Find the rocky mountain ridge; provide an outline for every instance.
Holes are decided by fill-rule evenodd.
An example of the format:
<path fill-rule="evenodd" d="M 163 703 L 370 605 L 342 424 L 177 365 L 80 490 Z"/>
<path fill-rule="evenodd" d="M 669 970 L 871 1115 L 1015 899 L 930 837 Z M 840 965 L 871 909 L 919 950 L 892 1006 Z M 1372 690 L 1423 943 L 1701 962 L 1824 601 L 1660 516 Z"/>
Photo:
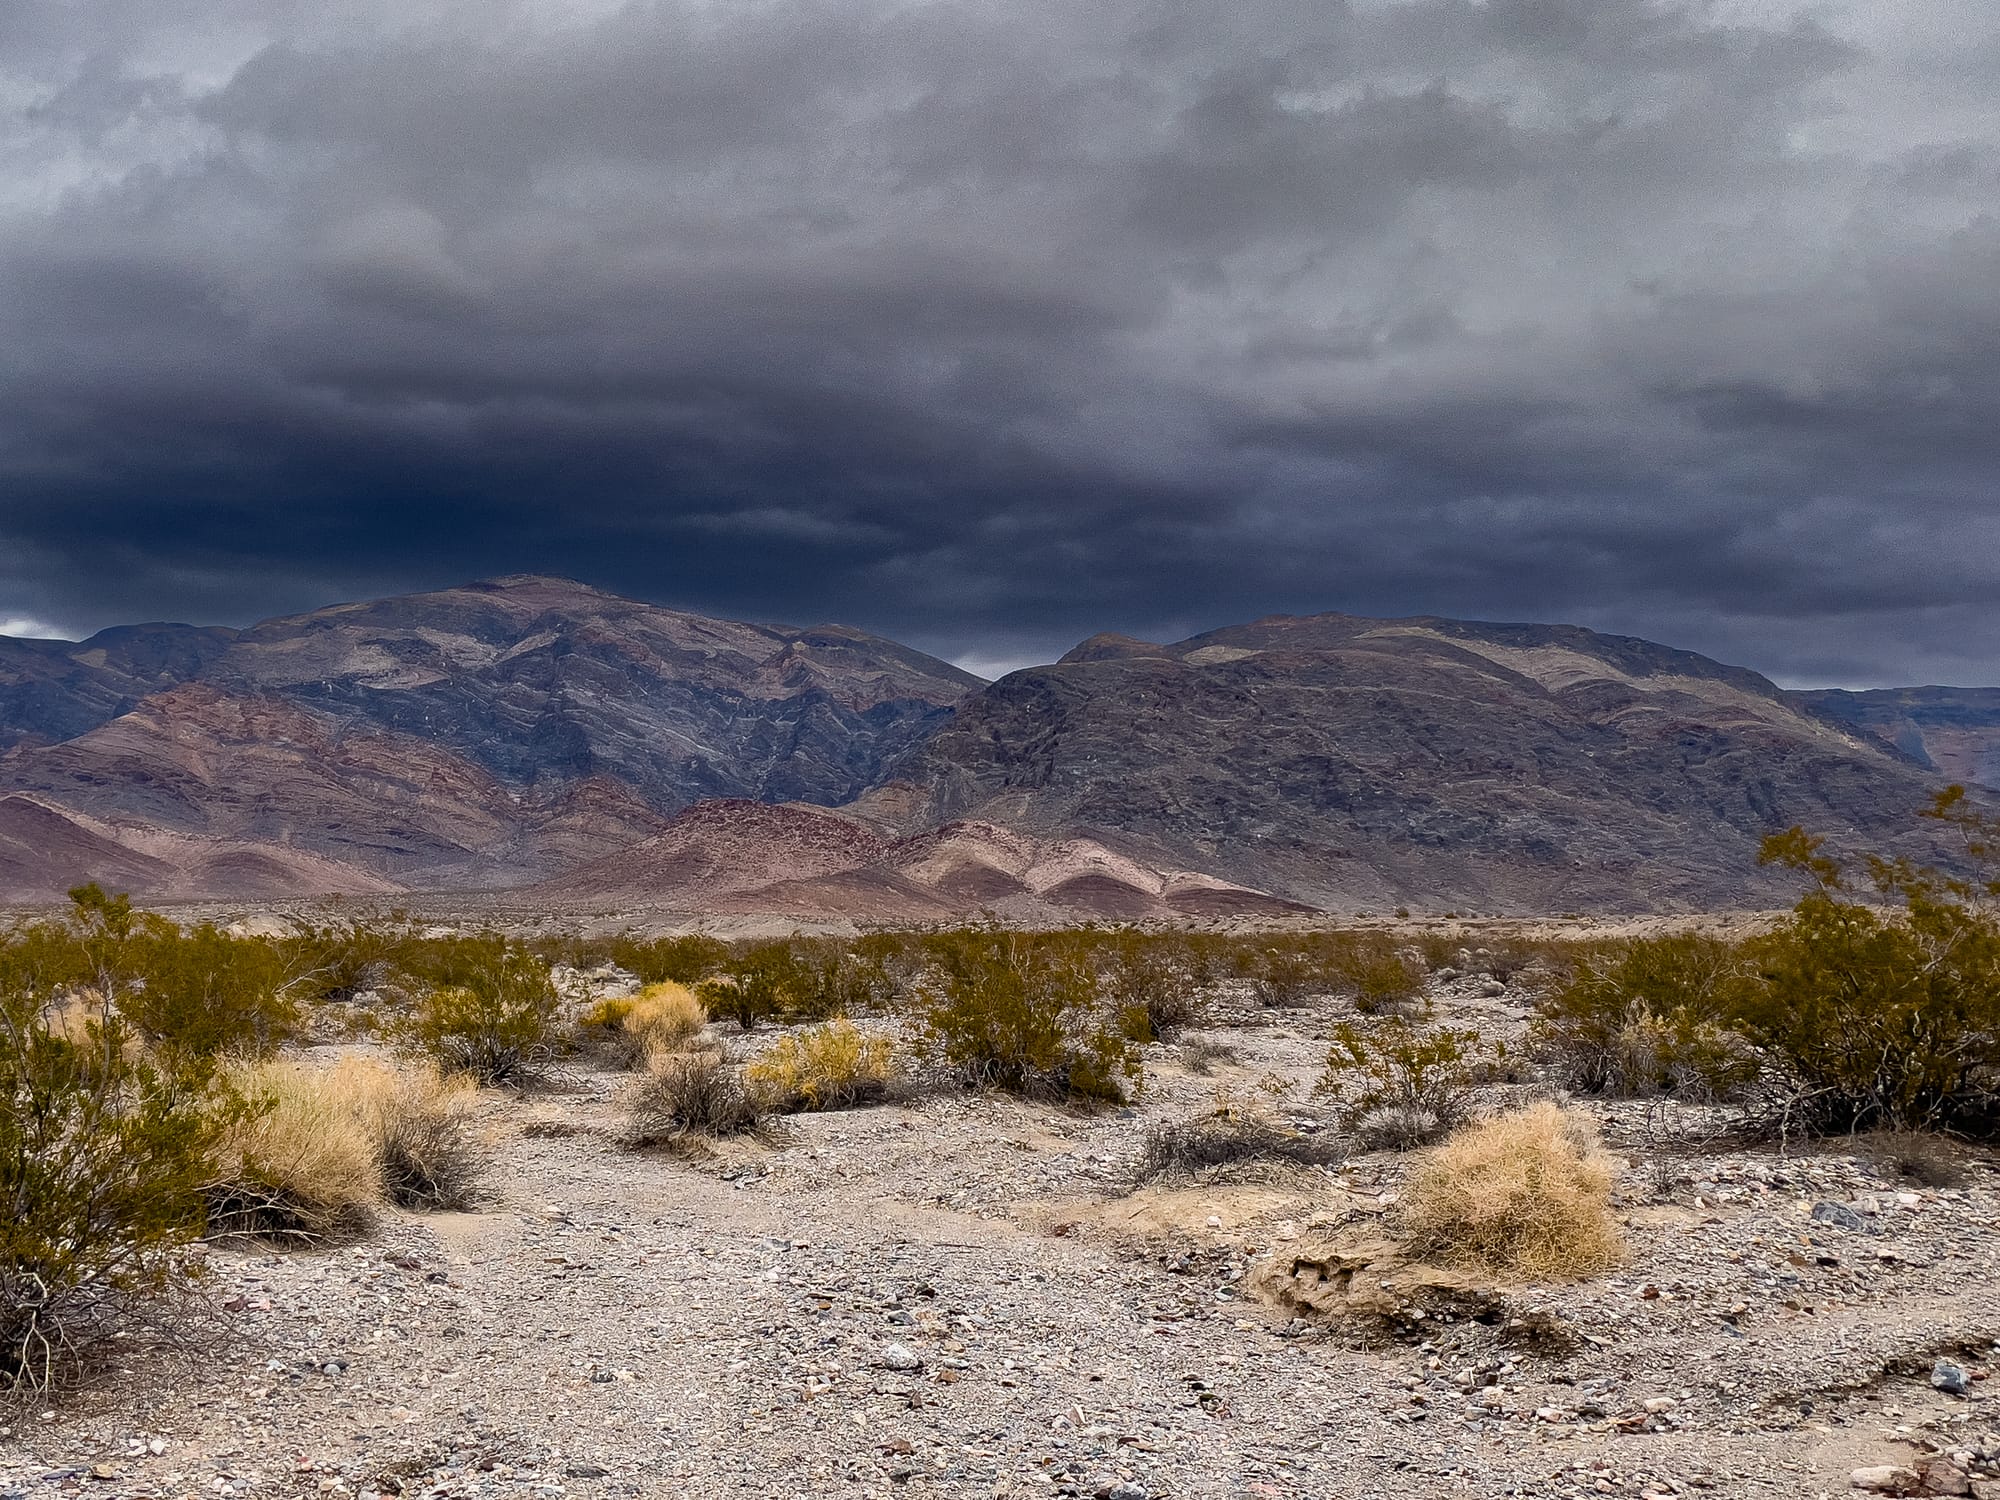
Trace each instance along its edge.
<path fill-rule="evenodd" d="M 1926 850 L 1911 824 L 1940 778 L 1865 733 L 1825 717 L 1755 673 L 1653 643 L 1566 627 L 1327 615 L 1271 618 L 1166 644 L 1097 636 L 1049 667 L 1022 670 L 963 702 L 951 722 L 909 752 L 856 808 L 905 829 L 976 817 L 1034 834 L 1100 838 L 1137 857 L 1194 867 L 1313 906 L 1497 910 L 1680 909 L 1784 900 L 1791 885 L 1755 865 L 1760 836 L 1797 822 L 1854 843 Z"/>
<path fill-rule="evenodd" d="M 1817 690 L 1798 694 L 1814 711 L 1872 735 L 1895 748 L 1915 762 L 1954 781 L 2000 789 L 2000 688 L 1963 688 L 1932 686 L 1859 691 Z"/>
<path fill-rule="evenodd" d="M 515 576 L 433 593 L 337 606 L 232 632 L 155 625 L 75 643 L 0 642 L 0 707 L 0 792 L 35 803 L 41 826 L 69 825 L 42 859 L 27 851 L 0 862 L 0 896 L 47 896 L 97 869 L 152 896 L 420 889 L 484 888 L 529 882 L 654 835 L 677 810 L 714 796 L 832 803 L 851 799 L 980 681 L 946 663 L 847 627 L 786 628 L 721 621 L 624 599 L 563 580 Z M 225 853 L 247 870 L 255 850 L 262 875 L 218 883 L 211 867 Z M 102 839 L 128 852 L 110 860 Z"/>
<path fill-rule="evenodd" d="M 1165 644 L 1106 634 L 990 685 L 929 656 L 843 626 L 803 629 L 724 622 L 620 598 L 562 580 L 517 577 L 277 619 L 245 630 L 136 626 L 79 643 L 0 641 L 0 898 L 45 899 L 88 877 L 156 899 L 529 888 L 550 899 L 673 911 L 753 910 L 882 921 L 953 920 L 986 911 L 1025 921 L 1271 914 L 1302 909 L 1667 910 L 1781 901 L 1790 886 L 1754 865 L 1760 835 L 1796 821 L 1855 845 L 1929 854 L 1912 816 L 1945 777 L 1981 774 L 2000 690 L 1788 694 L 1754 672 L 1653 643 L 1571 627 L 1330 615 L 1272 617 Z"/>

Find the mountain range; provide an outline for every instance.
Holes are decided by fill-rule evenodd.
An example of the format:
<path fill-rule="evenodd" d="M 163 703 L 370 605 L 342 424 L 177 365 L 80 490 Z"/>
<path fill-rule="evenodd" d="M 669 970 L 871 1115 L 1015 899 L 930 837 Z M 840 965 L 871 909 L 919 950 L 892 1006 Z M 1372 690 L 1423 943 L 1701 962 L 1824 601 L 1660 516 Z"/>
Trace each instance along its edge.
<path fill-rule="evenodd" d="M 1782 900 L 1787 883 L 1754 865 L 1760 835 L 1797 821 L 1852 845 L 1932 853 L 1912 815 L 1945 779 L 2000 784 L 2000 690 L 1920 688 L 1861 693 L 1787 693 L 1753 672 L 1641 640 L 1570 627 L 1342 616 L 1275 617 L 1164 645 L 1109 634 L 991 684 L 920 652 L 850 628 L 736 624 L 621 598 L 561 579 L 515 577 L 275 619 L 242 631 L 168 624 L 113 628 L 82 642 L 0 639 L 0 899 L 37 902 L 90 877 L 154 900 L 521 889 L 533 900 L 631 910 L 760 912 L 884 921 L 1188 918 L 1388 907 L 1509 911 L 1686 909 Z"/>

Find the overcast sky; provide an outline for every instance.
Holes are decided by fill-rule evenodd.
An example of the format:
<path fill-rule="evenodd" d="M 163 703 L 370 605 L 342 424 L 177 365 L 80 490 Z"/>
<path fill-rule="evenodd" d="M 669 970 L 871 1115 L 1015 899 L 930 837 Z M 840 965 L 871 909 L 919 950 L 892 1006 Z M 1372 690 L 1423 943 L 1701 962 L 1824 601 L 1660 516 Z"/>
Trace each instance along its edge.
<path fill-rule="evenodd" d="M 2000 682 L 2000 5 L 1988 0 L 1795 4 L 1772 0 L 898 0 L 0 0 L 0 630 L 73 633 L 141 617 L 226 621 L 528 569 L 732 617 L 858 623 L 986 668 L 1050 655 L 1100 628 L 1171 637 L 1280 610 L 1567 620 L 1690 646 L 1799 682 Z"/>

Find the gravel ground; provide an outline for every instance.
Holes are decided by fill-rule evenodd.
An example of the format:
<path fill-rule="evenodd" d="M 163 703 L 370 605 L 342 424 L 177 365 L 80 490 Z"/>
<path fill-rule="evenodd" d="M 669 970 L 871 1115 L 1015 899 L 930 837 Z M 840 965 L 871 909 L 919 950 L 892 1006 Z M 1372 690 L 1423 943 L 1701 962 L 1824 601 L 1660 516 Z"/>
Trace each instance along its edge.
<path fill-rule="evenodd" d="M 1557 1354 L 1510 1342 L 1508 1328 L 1457 1320 L 1405 1332 L 1298 1320 L 1247 1290 L 1261 1264 L 1391 1203 L 1402 1167 L 1393 1156 L 1172 1188 L 1127 1189 L 1146 1125 L 1200 1108 L 1220 1085 L 1299 1098 L 1320 1064 L 1329 1017 L 1297 1011 L 1218 1033 L 1240 1059 L 1199 1078 L 1155 1047 L 1140 1107 L 1088 1117 L 998 1097 L 961 1095 L 787 1122 L 774 1143 L 731 1145 L 698 1162 L 618 1148 L 614 1077 L 585 1074 L 565 1093 L 488 1102 L 500 1162 L 481 1213 L 389 1216 L 367 1242 L 310 1254 L 218 1247 L 213 1293 L 230 1327 L 192 1361 L 153 1360 L 51 1411 L 0 1412 L 0 1496 L 396 1495 L 429 1497 L 842 1496 L 1322 1497 L 1844 1494 L 1856 1468 L 1959 1455 L 1929 1474 L 1933 1491 L 1999 1495 L 1993 1369 L 2000 1366 L 2000 1175 L 1981 1161 L 1961 1189 L 1912 1189 L 1845 1155 L 1678 1147 L 1662 1172 L 1643 1110 L 1602 1110 L 1609 1141 L 1630 1163 L 1619 1192 L 1633 1254 L 1617 1273 L 1572 1287 L 1511 1289 L 1512 1308 L 1549 1314 L 1570 1336 Z M 1448 1005 L 1502 1030 L 1522 1015 L 1508 1000 L 1467 989 Z M 1934 1388 L 1937 1359 L 1963 1371 L 1964 1395 Z"/>

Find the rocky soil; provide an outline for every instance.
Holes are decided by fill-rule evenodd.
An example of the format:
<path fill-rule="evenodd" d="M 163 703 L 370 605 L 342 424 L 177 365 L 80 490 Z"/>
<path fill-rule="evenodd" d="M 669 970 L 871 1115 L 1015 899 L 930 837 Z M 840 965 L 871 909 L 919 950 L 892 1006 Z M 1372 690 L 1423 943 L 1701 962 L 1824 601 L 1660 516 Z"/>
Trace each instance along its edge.
<path fill-rule="evenodd" d="M 2000 1173 L 1976 1160 L 1959 1188 L 1912 1187 L 1843 1152 L 1703 1143 L 1703 1122 L 1620 1105 L 1600 1110 L 1609 1143 L 1627 1162 L 1618 1196 L 1632 1255 L 1616 1273 L 1575 1286 L 1505 1288 L 1493 1322 L 1437 1315 L 1401 1327 L 1297 1318 L 1256 1293 L 1271 1267 L 1331 1233 L 1365 1227 L 1393 1203 L 1403 1164 L 1389 1154 L 1131 1191 L 1132 1169 L 1148 1126 L 1205 1107 L 1220 1087 L 1307 1116 L 1331 1015 L 1308 1011 L 1243 1013 L 1205 1035 L 1234 1052 L 1196 1075 L 1173 1046 L 1150 1048 L 1148 1090 L 1136 1108 L 1093 1115 L 962 1092 L 787 1122 L 770 1143 L 727 1144 L 702 1160 L 630 1153 L 618 1147 L 617 1077 L 583 1072 L 560 1091 L 488 1100 L 498 1163 L 479 1213 L 389 1216 L 368 1240 L 309 1254 L 217 1246 L 212 1293 L 225 1323 L 193 1357 L 135 1356 L 129 1371 L 54 1408 L 0 1411 L 0 1497 L 123 1496 L 705 1497 L 960 1496 L 1223 1497 L 1829 1495 L 1848 1493 L 1857 1472 L 1880 1493 L 1999 1494 Z M 1504 1034 L 1524 1013 L 1489 981 L 1459 981 L 1445 1008 Z"/>

